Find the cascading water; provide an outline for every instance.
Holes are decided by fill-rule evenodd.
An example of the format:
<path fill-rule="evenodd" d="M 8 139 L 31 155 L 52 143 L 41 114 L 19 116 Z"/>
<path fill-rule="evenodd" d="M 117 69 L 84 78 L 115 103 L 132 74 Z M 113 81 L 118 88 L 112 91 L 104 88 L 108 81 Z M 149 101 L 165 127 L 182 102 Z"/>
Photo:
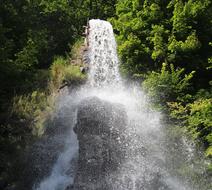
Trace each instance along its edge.
<path fill-rule="evenodd" d="M 118 71 L 118 59 L 116 49 L 116 45 L 115 38 L 114 36 L 112 27 L 110 23 L 105 21 L 90 20 L 89 25 L 90 28 L 89 33 L 89 49 L 90 65 L 90 69 L 88 77 L 88 82 L 89 82 L 91 86 L 95 87 L 99 86 L 100 87 L 104 87 L 110 85 L 118 85 L 120 82 L 120 75 Z"/>
<path fill-rule="evenodd" d="M 150 190 L 191 190 L 195 188 L 186 181 L 171 172 L 166 164 L 167 158 L 166 154 L 167 150 L 165 145 L 165 136 L 161 122 L 161 114 L 153 111 L 149 108 L 147 97 L 143 93 L 141 89 L 135 85 L 126 88 L 123 84 L 118 69 L 118 57 L 116 51 L 116 44 L 111 23 L 99 20 L 89 20 L 89 53 L 90 63 L 87 83 L 79 89 L 67 95 L 63 96 L 59 103 L 59 109 L 61 113 L 65 108 L 69 109 L 70 125 L 70 132 L 66 136 L 67 139 L 64 151 L 59 157 L 52 170 L 51 174 L 39 184 L 35 186 L 35 190 L 64 190 L 69 189 L 80 190 L 84 189 L 89 190 Z M 108 104 L 122 107 L 126 112 L 126 128 L 123 135 L 124 143 L 121 138 L 116 137 L 124 147 L 124 159 L 119 163 L 117 168 L 107 173 L 104 177 L 107 184 L 107 188 L 100 188 L 94 185 L 88 188 L 77 189 L 71 184 L 74 184 L 74 178 L 77 173 L 77 159 L 81 151 L 79 147 L 76 135 L 73 131 L 73 127 L 76 125 L 78 105 L 84 100 L 89 100 L 89 97 L 96 97 L 104 103 L 102 104 Z M 111 126 L 115 129 L 119 124 Z M 108 122 L 104 121 L 107 124 L 111 122 L 109 117 Z M 116 144 L 113 144 L 115 151 L 116 149 Z M 89 175 L 86 181 L 90 181 Z M 92 166 L 95 171 L 96 165 Z M 88 150 L 87 154 L 92 151 Z M 120 148 L 120 155 L 122 151 Z M 89 163 L 92 159 L 87 161 Z M 187 159 L 185 155 L 184 159 Z M 92 142 L 91 147 L 92 150 Z"/>

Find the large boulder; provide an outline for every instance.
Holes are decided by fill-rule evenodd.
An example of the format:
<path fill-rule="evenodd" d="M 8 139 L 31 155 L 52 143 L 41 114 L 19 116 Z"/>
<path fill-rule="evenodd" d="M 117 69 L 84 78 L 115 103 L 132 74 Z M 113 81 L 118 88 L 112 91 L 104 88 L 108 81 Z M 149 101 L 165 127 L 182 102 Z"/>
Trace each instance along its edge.
<path fill-rule="evenodd" d="M 126 127 L 130 127 L 130 123 L 128 124 L 128 118 L 125 109 L 122 105 L 108 102 L 95 97 L 91 97 L 82 101 L 78 108 L 77 117 L 77 122 L 74 130 L 77 135 L 79 143 L 79 148 L 78 169 L 75 176 L 74 183 L 69 186 L 66 190 L 127 190 L 149 190 L 156 189 L 171 190 L 164 182 L 162 175 L 158 170 L 157 164 L 147 158 L 151 158 L 150 153 L 144 146 L 142 137 Z"/>
<path fill-rule="evenodd" d="M 123 106 L 119 104 L 113 104 L 95 97 L 93 97 L 83 100 L 79 106 L 77 114 L 77 123 L 74 130 L 77 135 L 79 143 L 79 149 L 78 170 L 76 174 L 73 186 L 68 189 L 81 190 L 110 190 L 110 185 L 107 179 L 110 174 L 118 170 L 125 158 L 126 149 L 126 145 L 125 134 L 127 123 L 127 116 L 125 110 Z"/>

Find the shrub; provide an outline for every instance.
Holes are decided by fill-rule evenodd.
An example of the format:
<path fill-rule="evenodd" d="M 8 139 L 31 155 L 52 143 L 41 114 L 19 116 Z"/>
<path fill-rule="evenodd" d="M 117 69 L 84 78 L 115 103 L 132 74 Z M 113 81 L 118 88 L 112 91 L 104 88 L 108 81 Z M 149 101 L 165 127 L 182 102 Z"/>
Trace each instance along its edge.
<path fill-rule="evenodd" d="M 187 106 L 182 106 L 182 104 L 178 102 L 169 102 L 168 104 L 170 108 L 171 117 L 180 120 L 182 120 L 182 124 L 185 128 L 188 134 L 190 134 L 193 139 L 203 143 L 205 148 L 206 148 L 206 156 L 211 157 L 212 155 L 212 133 L 211 135 L 212 127 L 212 120 L 211 122 L 212 114 L 212 98 L 201 98 L 191 103 L 186 105 Z"/>
<path fill-rule="evenodd" d="M 64 81 L 68 81 L 70 83 L 79 83 L 85 80 L 86 76 L 80 72 L 80 66 L 68 64 L 68 61 L 62 57 L 57 57 L 53 63 L 50 69 L 50 78 L 49 74 L 41 72 L 43 81 L 50 79 L 47 86 L 39 88 L 39 85 L 42 85 L 42 82 L 37 80 L 37 90 L 27 94 L 19 96 L 15 96 L 13 100 L 12 115 L 16 117 L 19 121 L 23 121 L 30 130 L 32 130 L 33 134 L 40 135 L 44 132 L 44 126 L 45 122 L 51 114 L 54 109 L 54 103 L 57 96 L 57 92 L 60 87 Z"/>
<path fill-rule="evenodd" d="M 189 113 L 187 117 L 188 131 L 192 134 L 195 139 L 198 139 L 202 141 L 207 149 L 206 151 L 206 155 L 208 156 L 212 156 L 212 150 L 211 152 L 212 144 L 212 132 L 211 134 L 212 128 L 212 119 L 211 121 L 212 115 L 212 98 L 208 99 L 200 99 L 195 101 L 187 106 L 189 110 Z"/>
<path fill-rule="evenodd" d="M 184 71 L 184 69 L 175 69 L 173 65 L 172 64 L 168 65 L 164 63 L 163 62 L 162 68 L 160 72 L 154 72 L 154 71 L 148 74 L 144 82 L 143 83 L 143 87 L 151 99 L 153 103 L 158 104 L 156 105 L 166 106 L 166 102 L 167 102 L 184 99 L 188 97 L 190 96 L 185 94 L 188 90 L 190 83 L 191 78 L 193 77 L 194 71 L 190 73 L 183 76 L 182 75 Z"/>
<path fill-rule="evenodd" d="M 53 63 L 50 69 L 51 80 L 52 80 L 54 87 L 58 89 L 64 81 L 66 81 L 70 83 L 79 83 L 85 81 L 86 77 L 86 75 L 81 73 L 79 65 L 76 65 L 68 64 L 68 61 L 61 57 L 57 57 Z"/>
<path fill-rule="evenodd" d="M 71 50 L 70 55 L 71 59 L 75 59 L 75 60 L 82 56 L 82 52 L 81 52 L 83 47 L 84 41 L 83 37 L 82 39 L 81 37 L 80 39 L 75 42 L 75 43 L 71 48 Z"/>
<path fill-rule="evenodd" d="M 13 102 L 12 113 L 17 119 L 23 123 L 25 123 L 27 127 L 28 128 L 36 135 L 41 135 L 44 131 L 44 123 L 53 110 L 54 106 L 54 100 L 52 96 L 40 91 L 35 91 L 27 95 L 17 96 L 15 96 Z"/>
<path fill-rule="evenodd" d="M 62 83 L 63 80 L 65 75 L 64 76 L 65 65 L 67 64 L 65 59 L 62 57 L 57 57 L 54 61 L 50 68 L 50 77 L 52 82 L 54 86 L 54 87 L 58 89 Z"/>

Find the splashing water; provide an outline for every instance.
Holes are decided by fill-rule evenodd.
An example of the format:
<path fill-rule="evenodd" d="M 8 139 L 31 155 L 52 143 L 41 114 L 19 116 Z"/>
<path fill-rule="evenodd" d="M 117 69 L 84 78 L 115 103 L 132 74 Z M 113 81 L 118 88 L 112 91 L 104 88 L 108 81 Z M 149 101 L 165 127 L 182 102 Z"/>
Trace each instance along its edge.
<path fill-rule="evenodd" d="M 65 190 L 69 184 L 73 184 L 76 168 L 73 160 L 77 158 L 78 150 L 78 144 L 76 136 L 72 129 L 76 122 L 76 117 L 77 105 L 86 98 L 95 96 L 102 100 L 108 101 L 113 104 L 120 104 L 124 106 L 128 119 L 127 134 L 129 141 L 127 149 L 127 158 L 118 170 L 107 176 L 107 180 L 111 185 L 111 189 L 118 190 L 186 190 L 195 189 L 186 181 L 169 171 L 166 164 L 167 159 L 166 155 L 165 136 L 161 121 L 162 117 L 160 113 L 152 111 L 149 107 L 147 98 L 139 87 L 132 85 L 129 87 L 124 87 L 118 69 L 118 58 L 116 50 L 116 44 L 111 23 L 99 20 L 89 20 L 89 47 L 90 69 L 88 75 L 88 81 L 83 87 L 63 97 L 59 102 L 59 110 L 62 111 L 65 107 L 71 110 L 72 123 L 70 127 L 70 134 L 67 134 L 67 139 L 64 152 L 60 155 L 50 175 L 34 188 L 40 190 Z M 190 150 L 189 155 L 192 154 Z"/>
<path fill-rule="evenodd" d="M 59 101 L 58 110 L 58 114 L 64 114 L 61 117 L 67 122 L 70 124 L 70 130 L 68 130 L 67 134 L 58 137 L 61 138 L 65 138 L 64 142 L 65 144 L 64 150 L 59 156 L 52 170 L 50 175 L 46 178 L 39 184 L 35 184 L 33 188 L 33 189 L 40 190 L 62 190 L 66 188 L 70 183 L 73 183 L 75 173 L 76 165 L 76 161 L 78 154 L 78 145 L 77 138 L 74 132 L 73 133 L 73 128 L 76 122 L 76 106 L 78 103 L 72 99 L 71 98 L 68 105 L 62 103 L 62 100 Z M 68 113 L 64 113 L 69 105 L 71 105 L 71 109 L 68 108 Z M 61 139 L 56 139 L 57 142 Z M 63 116 L 66 114 L 68 114 L 68 116 Z"/>

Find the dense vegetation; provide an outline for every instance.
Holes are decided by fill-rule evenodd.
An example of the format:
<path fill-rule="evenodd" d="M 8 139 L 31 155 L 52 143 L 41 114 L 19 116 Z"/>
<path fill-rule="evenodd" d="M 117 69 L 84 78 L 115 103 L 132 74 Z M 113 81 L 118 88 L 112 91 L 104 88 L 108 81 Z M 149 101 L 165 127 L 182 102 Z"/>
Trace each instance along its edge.
<path fill-rule="evenodd" d="M 143 87 L 156 106 L 166 112 L 172 122 L 177 120 L 178 126 L 185 127 L 187 132 L 198 142 L 203 143 L 206 150 L 206 156 L 211 157 L 212 153 L 212 83 L 211 73 L 212 65 L 211 59 L 212 55 L 212 4 L 210 0 L 171 0 L 167 1 L 159 0 L 145 0 L 141 1 L 137 0 L 121 0 L 117 2 L 116 11 L 116 16 L 111 20 L 115 28 L 119 45 L 119 52 L 122 62 L 122 72 L 130 77 L 144 79 Z"/>
<path fill-rule="evenodd" d="M 185 128 L 188 134 L 198 143 L 204 145 L 208 159 L 212 157 L 212 80 L 211 76 L 212 62 L 212 4 L 210 0 L 112 0 L 105 1 L 101 0 L 88 0 L 81 1 L 75 0 L 2 0 L 0 6 L 0 86 L 0 181 L 11 183 L 18 179 L 13 179 L 14 174 L 14 168 L 17 164 L 13 157 L 19 158 L 23 150 L 33 139 L 42 134 L 45 121 L 54 109 L 54 103 L 58 89 L 64 80 L 84 80 L 84 76 L 80 74 L 78 66 L 69 65 L 70 59 L 74 59 L 75 52 L 69 53 L 82 34 L 83 28 L 89 18 L 109 19 L 112 23 L 117 36 L 120 57 L 122 62 L 121 71 L 125 76 L 136 80 L 143 81 L 143 87 L 156 107 L 163 110 L 171 121 L 179 125 L 175 127 Z"/>

